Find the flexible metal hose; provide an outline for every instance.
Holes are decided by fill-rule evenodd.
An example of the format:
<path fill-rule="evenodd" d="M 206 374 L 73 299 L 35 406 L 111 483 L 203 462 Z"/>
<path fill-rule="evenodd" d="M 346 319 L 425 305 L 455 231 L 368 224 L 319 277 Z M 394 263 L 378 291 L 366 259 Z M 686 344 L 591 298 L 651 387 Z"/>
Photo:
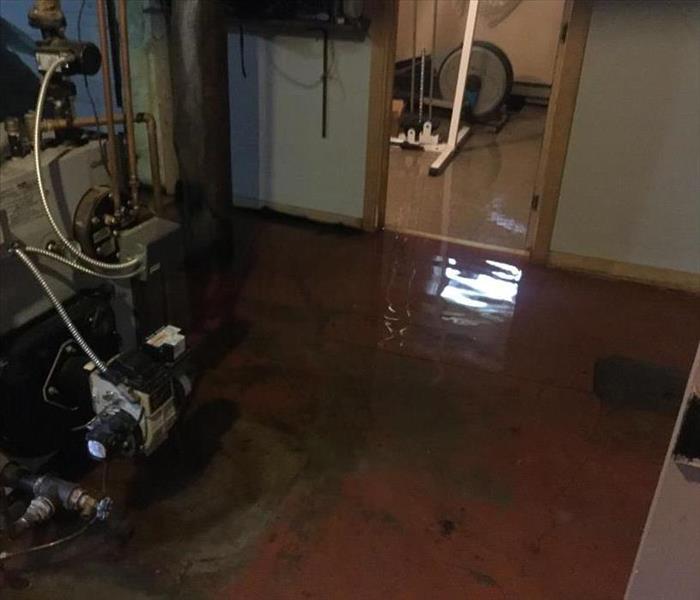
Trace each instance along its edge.
<path fill-rule="evenodd" d="M 139 272 L 135 272 L 124 274 L 119 273 L 113 274 L 99 273 L 62 256 L 50 251 L 30 246 L 22 248 L 26 254 L 33 254 L 49 258 L 72 268 L 83 273 L 100 278 L 117 280 L 122 279 L 129 279 L 137 275 Z"/>
<path fill-rule="evenodd" d="M 95 365 L 98 370 L 103 373 L 107 371 L 107 367 L 87 343 L 73 323 L 65 309 L 52 290 L 36 266 L 26 254 L 20 248 L 14 248 L 9 251 L 18 257 L 31 273 L 37 281 L 53 305 L 75 341 Z"/>
<path fill-rule="evenodd" d="M 0 553 L 0 564 L 6 561 L 17 557 L 35 553 L 41 551 L 56 547 L 73 540 L 84 534 L 98 519 L 94 518 L 72 533 L 50 542 L 33 546 L 27 549 L 10 552 L 4 551 Z"/>
<path fill-rule="evenodd" d="M 55 220 L 48 204 L 41 171 L 41 164 L 40 160 L 42 131 L 41 125 L 45 99 L 50 81 L 55 72 L 64 65 L 70 62 L 67 58 L 59 58 L 48 68 L 42 80 L 37 101 L 33 135 L 34 149 L 34 162 L 39 193 L 44 211 L 53 230 L 63 245 L 75 256 L 80 260 L 94 267 L 110 271 L 137 267 L 140 261 L 135 258 L 122 263 L 108 263 L 97 260 L 82 253 L 82 251 L 74 247 L 61 230 Z"/>

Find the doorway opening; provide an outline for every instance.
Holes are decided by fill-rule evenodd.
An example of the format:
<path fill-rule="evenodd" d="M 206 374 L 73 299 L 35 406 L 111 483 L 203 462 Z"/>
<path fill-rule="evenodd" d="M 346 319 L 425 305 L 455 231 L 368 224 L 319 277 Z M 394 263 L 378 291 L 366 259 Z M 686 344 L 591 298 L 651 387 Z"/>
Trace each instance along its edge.
<path fill-rule="evenodd" d="M 555 58 L 561 43 L 565 1 L 512 0 L 503 2 L 470 2 L 476 15 L 469 67 L 464 80 L 460 130 L 469 129 L 459 149 L 441 173 L 431 177 L 437 154 L 426 138 L 416 144 L 426 121 L 430 122 L 438 144 L 447 141 L 453 97 L 457 93 L 460 49 L 469 25 L 470 0 L 399 0 L 393 95 L 392 147 L 390 151 L 384 227 L 390 230 L 469 245 L 506 250 L 520 255 L 528 252 L 529 229 L 533 206 L 548 104 L 554 77 Z"/>

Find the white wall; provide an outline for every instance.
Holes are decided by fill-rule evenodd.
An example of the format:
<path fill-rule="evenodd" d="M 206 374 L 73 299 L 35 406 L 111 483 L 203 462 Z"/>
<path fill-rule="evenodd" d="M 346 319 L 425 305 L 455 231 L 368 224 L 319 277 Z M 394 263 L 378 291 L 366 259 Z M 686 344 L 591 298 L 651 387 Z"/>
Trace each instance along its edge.
<path fill-rule="evenodd" d="M 552 245 L 554 251 L 657 267 L 700 273 L 700 3 L 671 1 L 599 0 L 594 7 L 561 191 Z"/>
<path fill-rule="evenodd" d="M 477 19 L 475 39 L 494 43 L 507 54 L 513 66 L 516 81 L 550 85 L 561 26 L 564 4 L 563 0 L 522 0 L 512 13 L 499 24 L 491 27 L 487 2 L 482 0 Z M 425 47 L 427 54 L 431 52 L 433 19 L 433 0 L 399 0 L 399 27 L 397 39 L 397 60 L 408 59 L 412 55 L 413 17 L 414 5 L 417 5 L 417 56 Z M 461 44 L 463 39 L 467 8 L 467 0 L 437 0 L 438 10 L 436 44 L 436 56 L 440 57 Z"/>
<path fill-rule="evenodd" d="M 362 42 L 332 40 L 329 54 L 328 113 L 327 138 L 321 136 L 322 92 L 322 43 L 320 39 L 278 36 L 270 39 L 245 36 L 247 72 L 256 71 L 245 80 L 241 78 L 238 34 L 231 34 L 229 41 L 229 63 L 232 122 L 232 161 L 234 196 L 248 197 L 247 205 L 251 195 L 256 197 L 258 205 L 287 205 L 301 210 L 318 211 L 360 220 L 363 212 L 371 47 L 368 39 Z"/>

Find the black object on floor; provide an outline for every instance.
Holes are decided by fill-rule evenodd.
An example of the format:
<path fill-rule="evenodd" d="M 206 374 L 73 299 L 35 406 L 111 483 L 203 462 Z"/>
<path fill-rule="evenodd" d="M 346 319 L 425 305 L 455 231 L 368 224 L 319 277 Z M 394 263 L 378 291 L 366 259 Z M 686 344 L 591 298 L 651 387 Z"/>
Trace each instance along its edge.
<path fill-rule="evenodd" d="M 603 403 L 613 408 L 625 408 L 667 413 L 676 413 L 683 397 L 686 376 L 678 370 L 623 357 L 613 356 L 596 360 L 593 387 L 595 393 Z"/>

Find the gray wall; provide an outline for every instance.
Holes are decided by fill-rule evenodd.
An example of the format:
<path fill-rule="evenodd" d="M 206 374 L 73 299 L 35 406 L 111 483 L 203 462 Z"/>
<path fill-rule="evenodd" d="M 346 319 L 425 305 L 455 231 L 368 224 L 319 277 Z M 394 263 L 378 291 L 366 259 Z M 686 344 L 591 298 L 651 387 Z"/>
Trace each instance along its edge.
<path fill-rule="evenodd" d="M 229 67 L 233 188 L 235 203 L 248 206 L 285 205 L 301 211 L 319 211 L 353 219 L 361 219 L 363 209 L 371 48 L 369 41 L 331 41 L 329 62 L 330 78 L 328 88 L 328 136 L 321 138 L 322 89 L 320 79 L 322 71 L 322 43 L 320 39 L 278 36 L 270 39 L 245 35 L 246 80 L 241 76 L 239 34 L 229 36 Z"/>
<path fill-rule="evenodd" d="M 565 169 L 551 250 L 642 265 L 700 273 L 700 2 L 598 0 L 594 7 Z"/>
<path fill-rule="evenodd" d="M 234 204 L 256 208 L 262 206 L 259 181 L 260 177 L 260 115 L 259 108 L 259 59 L 260 49 L 264 41 L 256 36 L 244 35 L 243 62 L 241 58 L 240 34 L 230 34 L 228 40 L 229 66 L 229 90 L 231 153 L 231 166 Z M 242 72 L 245 68 L 245 78 Z"/>

